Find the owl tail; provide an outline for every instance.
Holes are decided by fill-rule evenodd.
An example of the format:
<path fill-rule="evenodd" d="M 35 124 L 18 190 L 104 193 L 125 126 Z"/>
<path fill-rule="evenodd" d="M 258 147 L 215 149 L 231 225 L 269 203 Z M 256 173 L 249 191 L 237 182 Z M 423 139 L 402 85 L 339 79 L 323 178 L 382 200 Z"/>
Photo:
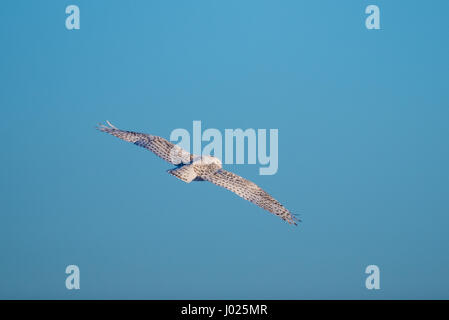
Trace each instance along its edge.
<path fill-rule="evenodd" d="M 180 167 L 166 171 L 170 174 L 187 183 L 189 183 L 197 178 L 197 174 L 196 174 L 192 165 L 184 165 Z"/>

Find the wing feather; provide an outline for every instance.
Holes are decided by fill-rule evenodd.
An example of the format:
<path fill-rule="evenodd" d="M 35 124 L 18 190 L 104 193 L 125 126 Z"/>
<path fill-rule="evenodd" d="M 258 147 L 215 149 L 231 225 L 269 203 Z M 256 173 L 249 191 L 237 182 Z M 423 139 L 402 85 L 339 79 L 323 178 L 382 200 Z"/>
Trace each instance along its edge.
<path fill-rule="evenodd" d="M 224 169 L 220 169 L 213 174 L 202 176 L 203 179 L 225 188 L 233 192 L 239 196 L 274 214 L 278 216 L 290 224 L 298 225 L 296 223 L 300 220 L 275 199 L 270 195 L 254 183 Z"/>
<path fill-rule="evenodd" d="M 127 141 L 151 151 L 164 160 L 170 163 L 177 165 L 181 163 L 189 163 L 191 160 L 191 155 L 185 150 L 161 137 L 147 134 L 130 131 L 120 130 L 107 121 L 108 126 L 100 125 L 97 127 L 100 131 L 108 133 L 125 141 Z"/>

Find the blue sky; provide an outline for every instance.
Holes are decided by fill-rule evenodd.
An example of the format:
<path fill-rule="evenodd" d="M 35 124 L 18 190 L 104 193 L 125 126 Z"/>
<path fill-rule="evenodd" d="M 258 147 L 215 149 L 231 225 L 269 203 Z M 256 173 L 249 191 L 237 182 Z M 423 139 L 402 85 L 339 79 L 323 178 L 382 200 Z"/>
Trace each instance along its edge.
<path fill-rule="evenodd" d="M 449 170 L 449 59 L 447 1 L 275 1 L 99 1 L 3 1 L 0 10 L 0 127 L 2 150 L 0 172 L 0 298 L 73 299 L 386 299 L 449 299 Z M 279 171 L 273 176 L 259 176 L 258 165 L 231 165 L 225 167 L 259 184 L 304 220 L 297 229 L 228 192 L 208 183 L 185 184 L 164 172 L 172 167 L 149 152 L 94 130 L 96 123 L 108 120 L 122 128 L 168 137 L 174 128 L 191 129 L 193 120 L 201 120 L 204 128 L 275 128 L 279 130 Z M 376 3 L 381 10 L 381 30 L 365 29 L 365 6 Z M 65 7 L 76 3 L 81 10 L 81 30 L 65 29 Z M 381 290 L 366 290 L 364 269 L 371 264 L 379 265 Z M 74 263 L 81 271 L 81 290 L 67 290 L 65 268 Z"/>

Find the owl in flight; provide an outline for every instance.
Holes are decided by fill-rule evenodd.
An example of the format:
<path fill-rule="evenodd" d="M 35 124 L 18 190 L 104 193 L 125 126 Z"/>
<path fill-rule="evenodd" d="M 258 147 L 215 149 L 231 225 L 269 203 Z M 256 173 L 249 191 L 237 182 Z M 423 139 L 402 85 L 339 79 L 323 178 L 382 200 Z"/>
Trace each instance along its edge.
<path fill-rule="evenodd" d="M 197 156 L 189 153 L 178 146 L 161 137 L 152 135 L 129 131 L 120 130 L 107 121 L 108 126 L 100 125 L 97 127 L 100 131 L 108 133 L 121 139 L 147 149 L 151 151 L 164 160 L 177 166 L 175 168 L 167 171 L 170 174 L 187 183 L 194 181 L 208 181 L 212 183 L 225 188 L 235 193 L 239 196 L 276 215 L 290 224 L 296 225 L 300 220 L 281 204 L 257 185 L 231 172 L 222 169 L 222 163 L 218 158 L 211 156 Z"/>

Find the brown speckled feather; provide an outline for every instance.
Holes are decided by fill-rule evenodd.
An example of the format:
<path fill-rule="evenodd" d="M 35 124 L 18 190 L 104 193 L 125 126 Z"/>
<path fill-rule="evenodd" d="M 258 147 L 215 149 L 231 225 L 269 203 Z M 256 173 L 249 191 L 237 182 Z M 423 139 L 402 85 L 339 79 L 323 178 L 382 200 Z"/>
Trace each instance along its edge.
<path fill-rule="evenodd" d="M 109 126 L 100 125 L 98 128 L 100 131 L 108 133 L 123 140 L 130 142 L 138 146 L 148 149 L 167 162 L 177 165 L 181 163 L 187 163 L 191 161 L 192 157 L 187 151 L 161 137 L 137 132 L 120 130 L 112 125 L 108 122 Z"/>
<path fill-rule="evenodd" d="M 160 137 L 136 132 L 120 130 L 108 122 L 109 126 L 99 125 L 98 129 L 124 140 L 145 148 L 151 151 L 161 158 L 170 163 L 178 165 L 178 167 L 167 171 L 172 175 L 187 183 L 194 181 L 208 181 L 225 188 L 233 192 L 239 196 L 278 216 L 290 224 L 297 225 L 298 219 L 288 210 L 274 198 L 254 183 L 243 178 L 231 172 L 222 169 L 222 165 L 219 159 L 209 156 L 196 156 L 192 155 L 178 146 Z"/>
<path fill-rule="evenodd" d="M 254 183 L 226 170 L 221 169 L 210 175 L 202 176 L 203 179 L 225 188 L 233 192 L 243 198 L 276 215 L 291 224 L 297 225 L 298 219 L 293 215 L 286 208 L 270 195 Z"/>

